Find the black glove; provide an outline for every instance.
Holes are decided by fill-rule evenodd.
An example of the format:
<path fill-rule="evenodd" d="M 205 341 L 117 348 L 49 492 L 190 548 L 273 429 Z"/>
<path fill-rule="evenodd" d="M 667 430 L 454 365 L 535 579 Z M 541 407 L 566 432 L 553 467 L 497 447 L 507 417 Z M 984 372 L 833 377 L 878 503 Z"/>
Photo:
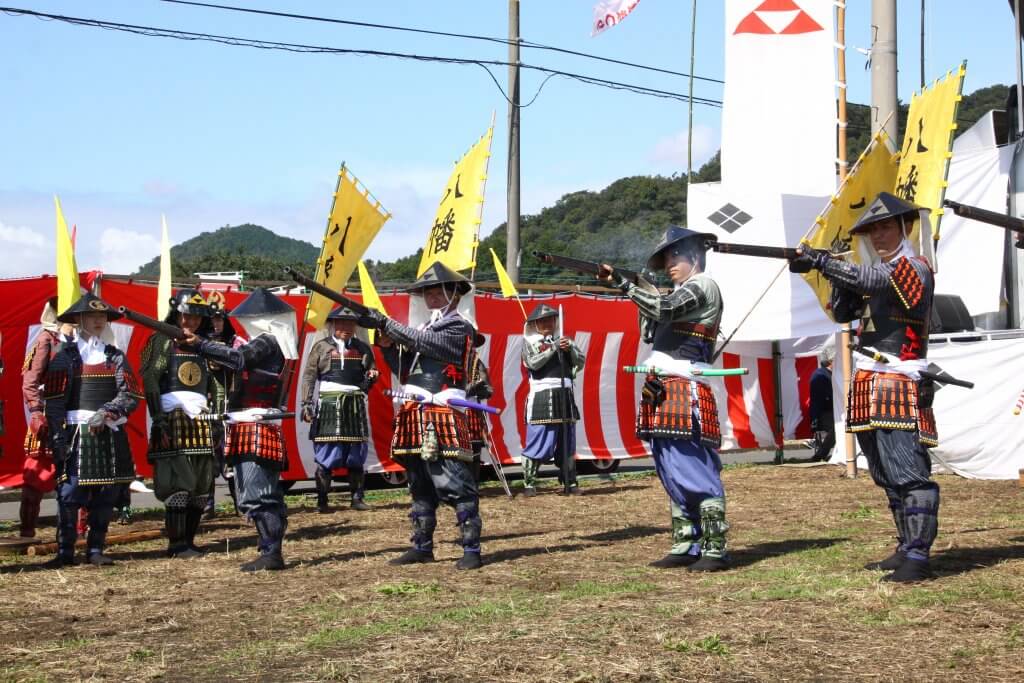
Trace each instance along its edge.
<path fill-rule="evenodd" d="M 302 406 L 301 417 L 302 421 L 309 423 L 311 423 L 314 417 L 314 410 L 312 404 L 305 404 Z"/>
<path fill-rule="evenodd" d="M 931 408 L 933 404 L 936 388 L 935 381 L 928 379 L 918 382 L 918 398 L 917 402 L 919 408 L 924 409 Z"/>
<path fill-rule="evenodd" d="M 383 330 L 389 317 L 378 311 L 371 308 L 367 313 L 361 316 L 358 321 L 359 325 L 365 328 Z"/>
<path fill-rule="evenodd" d="M 815 249 L 806 245 L 800 245 L 801 254 L 797 256 L 789 261 L 789 271 L 793 273 L 801 274 L 809 272 L 813 269 L 821 270 L 830 257 L 827 251 Z"/>

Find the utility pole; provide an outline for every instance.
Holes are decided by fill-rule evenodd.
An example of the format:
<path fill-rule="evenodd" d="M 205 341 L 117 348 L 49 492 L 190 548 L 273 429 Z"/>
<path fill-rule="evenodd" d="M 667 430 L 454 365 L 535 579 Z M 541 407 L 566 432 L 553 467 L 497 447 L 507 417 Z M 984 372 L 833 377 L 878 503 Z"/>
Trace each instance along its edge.
<path fill-rule="evenodd" d="M 872 0 L 872 11 L 871 80 L 872 134 L 876 133 L 884 124 L 884 129 L 894 144 L 899 145 L 898 132 L 897 65 L 897 13 L 896 0 Z"/>
<path fill-rule="evenodd" d="M 508 81 L 509 109 L 509 126 L 507 164 L 507 242 L 506 265 L 507 271 L 513 283 L 519 283 L 520 233 L 520 97 L 519 64 L 520 57 L 519 0 L 509 0 L 509 76 Z"/>

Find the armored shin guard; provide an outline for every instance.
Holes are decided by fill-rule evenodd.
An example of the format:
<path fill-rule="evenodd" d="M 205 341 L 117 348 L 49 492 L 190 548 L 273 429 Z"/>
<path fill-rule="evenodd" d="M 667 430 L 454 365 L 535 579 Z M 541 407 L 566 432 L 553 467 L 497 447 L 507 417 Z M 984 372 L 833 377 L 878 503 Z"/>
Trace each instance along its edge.
<path fill-rule="evenodd" d="M 903 511 L 905 519 L 906 537 L 906 551 L 908 559 L 927 562 L 930 550 L 938 532 L 939 486 L 931 482 L 928 486 L 907 491 L 903 498 Z"/>
<path fill-rule="evenodd" d="M 461 536 L 461 544 L 465 553 L 480 553 L 480 538 L 482 527 L 482 521 L 480 517 L 478 501 L 474 500 L 470 502 L 458 503 L 456 507 L 456 517 Z"/>
<path fill-rule="evenodd" d="M 207 506 L 207 501 L 211 498 L 208 496 L 197 496 L 192 498 L 186 515 L 187 527 L 187 542 L 189 547 L 195 550 L 195 538 L 201 523 L 202 518 Z"/>
<path fill-rule="evenodd" d="M 75 554 L 75 546 L 78 536 L 78 530 L 77 525 L 80 506 L 62 503 L 58 503 L 57 530 L 58 558 L 67 562 L 72 562 Z"/>
<path fill-rule="evenodd" d="M 41 501 L 44 494 L 37 489 L 25 485 L 22 489 L 19 513 L 20 527 L 20 536 L 26 538 L 30 538 L 35 536 L 37 522 L 40 512 Z"/>
<path fill-rule="evenodd" d="M 260 539 L 261 555 L 281 555 L 286 522 L 277 512 L 268 511 L 255 512 L 255 523 Z"/>
<path fill-rule="evenodd" d="M 358 510 L 368 510 L 369 506 L 364 502 L 365 488 L 365 471 L 360 468 L 349 467 L 348 480 L 351 493 L 351 508 Z"/>
<path fill-rule="evenodd" d="M 672 546 L 669 554 L 676 555 L 696 555 L 700 536 L 698 528 L 686 515 L 685 511 L 673 501 L 670 505 L 671 512 Z"/>
<path fill-rule="evenodd" d="M 112 507 L 106 506 L 99 507 L 95 506 L 91 506 L 88 511 L 87 555 L 101 554 L 105 547 L 105 543 L 110 521 L 113 515 L 113 511 Z"/>
<path fill-rule="evenodd" d="M 317 495 L 317 506 L 319 511 L 326 512 L 328 508 L 328 495 L 331 488 L 331 472 L 323 467 L 318 465 L 315 474 L 315 480 Z"/>
<path fill-rule="evenodd" d="M 433 553 L 433 536 L 436 525 L 436 517 L 433 510 L 417 510 L 415 506 L 410 515 L 412 523 L 412 532 L 411 541 L 415 550 L 428 553 Z"/>
<path fill-rule="evenodd" d="M 885 491 L 896 529 L 897 535 L 897 552 L 906 551 L 907 533 L 903 497 L 895 489 L 886 488 Z"/>
<path fill-rule="evenodd" d="M 523 481 L 524 487 L 535 488 L 537 484 L 537 477 L 540 467 L 540 462 L 523 456 L 521 465 L 523 474 Z"/>
<path fill-rule="evenodd" d="M 699 506 L 700 513 L 701 539 L 701 556 L 712 558 L 725 558 L 727 551 L 726 535 L 730 525 L 726 520 L 726 502 L 724 497 L 712 497 L 702 501 Z"/>
<path fill-rule="evenodd" d="M 188 518 L 190 494 L 182 490 L 169 496 L 165 501 L 165 516 L 166 532 L 168 540 L 168 555 L 175 556 L 189 550 L 189 522 Z"/>

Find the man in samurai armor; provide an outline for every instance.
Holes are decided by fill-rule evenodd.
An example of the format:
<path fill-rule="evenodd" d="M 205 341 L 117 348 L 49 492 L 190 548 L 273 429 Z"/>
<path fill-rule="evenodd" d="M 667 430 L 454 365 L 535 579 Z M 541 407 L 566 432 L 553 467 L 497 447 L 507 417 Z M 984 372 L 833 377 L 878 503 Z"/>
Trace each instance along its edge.
<path fill-rule="evenodd" d="M 412 548 L 389 563 L 397 565 L 434 561 L 433 538 L 436 522 L 436 510 L 441 502 L 454 506 L 464 555 L 457 562 L 456 569 L 478 569 L 481 565 L 480 535 L 482 526 L 477 483 L 473 475 L 469 425 L 464 409 L 449 406 L 449 399 L 465 399 L 473 363 L 476 329 L 458 310 L 460 300 L 472 291 L 472 282 L 436 261 L 407 290 L 415 297 L 421 297 L 430 319 L 414 327 L 401 324 L 373 310 L 368 317 L 382 333 L 378 338 L 386 362 L 403 384 L 403 391 L 424 400 L 406 400 L 396 415 L 391 457 L 407 470 L 412 500 Z"/>
<path fill-rule="evenodd" d="M 668 555 L 651 565 L 664 568 L 687 567 L 694 572 L 720 571 L 728 568 L 726 504 L 719 454 L 721 435 L 717 407 L 710 386 L 694 371 L 710 367 L 724 304 L 716 282 L 705 273 L 707 235 L 670 225 L 646 263 L 649 271 L 664 270 L 674 286 L 666 295 L 642 278 L 638 286 L 605 264 L 602 269 L 606 282 L 620 289 L 639 309 L 642 339 L 652 345 L 652 354 L 644 364 L 651 369 L 643 386 L 637 421 L 637 437 L 649 441 L 658 475 L 670 499 L 673 544 Z"/>
<path fill-rule="evenodd" d="M 20 535 L 24 538 L 34 538 L 43 495 L 55 489 L 55 470 L 49 443 L 42 391 L 47 370 L 51 361 L 63 342 L 73 340 L 75 333 L 74 325 L 57 321 L 57 297 L 53 297 L 45 303 L 40 321 L 41 327 L 32 348 L 25 358 L 22 374 L 22 394 L 28 413 L 28 428 L 25 435 L 24 446 L 25 457 L 20 508 Z"/>
<path fill-rule="evenodd" d="M 466 413 L 473 456 L 472 468 L 475 480 L 479 484 L 480 479 L 482 451 L 489 442 L 489 429 L 485 412 L 480 410 L 468 410 Z M 493 397 L 493 387 L 491 383 L 488 370 L 478 354 L 474 354 L 470 378 L 466 391 L 466 397 L 481 403 Z M 483 345 L 487 339 L 477 331 L 475 342 L 477 348 Z M 492 452 L 492 457 L 496 457 Z"/>
<path fill-rule="evenodd" d="M 371 509 L 364 501 L 365 487 L 365 466 L 368 449 L 369 429 L 367 413 L 367 393 L 378 377 L 373 350 L 367 343 L 355 336 L 359 318 L 358 314 L 347 308 L 338 305 L 327 315 L 326 326 L 327 336 L 316 341 L 309 352 L 302 378 L 302 420 L 310 424 L 310 438 L 314 443 L 314 457 L 318 467 L 315 474 L 318 512 L 329 513 L 328 497 L 331 487 L 333 469 L 347 468 L 352 510 L 364 511 Z"/>
<path fill-rule="evenodd" d="M 932 406 L 935 385 L 918 374 L 928 366 L 926 358 L 935 279 L 929 262 L 931 239 L 927 210 L 887 193 L 879 193 L 849 232 L 859 238 L 863 266 L 847 262 L 803 244 L 789 268 L 795 272 L 819 271 L 832 285 L 830 304 L 837 322 L 859 321 L 855 358 L 855 372 L 849 387 L 846 430 L 855 433 L 876 484 L 884 490 L 897 527 L 898 546 L 891 556 L 867 567 L 890 571 L 883 580 L 909 583 L 930 578 L 929 553 L 938 531 L 939 486 L 930 479 L 931 463 L 928 448 L 937 445 L 937 433 Z"/>
<path fill-rule="evenodd" d="M 287 467 L 287 456 L 280 419 L 273 416 L 284 411 L 298 356 L 295 309 L 268 290 L 261 288 L 252 292 L 230 315 L 243 327 L 250 341 L 236 348 L 190 334 L 185 342 L 203 357 L 232 371 L 227 400 L 227 434 L 225 444 L 225 460 L 233 468 L 239 509 L 255 524 L 259 537 L 257 558 L 241 566 L 242 572 L 285 569 L 282 547 L 287 524 L 287 509 L 279 476 Z"/>
<path fill-rule="evenodd" d="M 52 564 L 58 567 L 75 564 L 76 523 L 80 506 L 88 507 L 87 561 L 97 567 L 114 563 L 103 553 L 107 531 L 114 506 L 136 474 L 124 424 L 142 397 L 138 384 L 122 352 L 102 339 L 109 322 L 122 316 L 100 298 L 87 293 L 58 317 L 58 322 L 79 324 L 78 341 L 65 341 L 50 361 L 46 372 L 43 396 L 51 450 L 56 467 L 58 510 L 57 535 L 58 553 Z"/>
<path fill-rule="evenodd" d="M 230 311 L 222 307 L 214 307 L 211 316 L 211 333 L 209 338 L 236 349 L 246 342 L 246 338 L 238 334 L 229 317 Z M 237 515 L 238 511 L 233 473 L 224 461 L 224 448 L 225 432 L 224 423 L 220 420 L 215 420 L 211 425 L 211 434 L 216 463 L 216 471 L 226 481 Z M 221 414 L 226 411 L 226 399 L 230 376 L 230 371 L 219 364 L 211 363 L 210 369 L 213 386 L 211 401 L 212 413 Z M 206 518 L 211 520 L 215 515 L 215 478 L 212 482 L 204 513 Z"/>
<path fill-rule="evenodd" d="M 168 543 L 167 556 L 185 559 L 197 558 L 203 552 L 195 546 L 195 539 L 215 474 L 215 462 L 210 420 L 204 417 L 210 413 L 210 404 L 215 389 L 208 363 L 191 347 L 155 332 L 146 342 L 141 355 L 141 373 L 149 413 L 152 420 L 147 457 L 152 465 L 155 495 L 165 506 L 165 520 Z M 172 297 L 165 322 L 179 327 L 188 334 L 205 336 L 211 333 L 211 306 L 196 289 L 182 289 Z"/>
<path fill-rule="evenodd" d="M 539 304 L 527 318 L 524 330 L 522 362 L 529 372 L 529 393 L 526 406 L 527 433 L 525 447 L 522 452 L 524 496 L 536 496 L 537 476 L 542 463 L 553 459 L 559 470 L 559 483 L 564 485 L 563 472 L 568 471 L 570 493 L 581 494 L 576 477 L 575 448 L 576 444 L 575 425 L 579 418 L 579 412 L 574 399 L 573 380 L 584 364 L 585 356 L 570 338 L 556 335 L 559 311 L 545 304 Z"/>

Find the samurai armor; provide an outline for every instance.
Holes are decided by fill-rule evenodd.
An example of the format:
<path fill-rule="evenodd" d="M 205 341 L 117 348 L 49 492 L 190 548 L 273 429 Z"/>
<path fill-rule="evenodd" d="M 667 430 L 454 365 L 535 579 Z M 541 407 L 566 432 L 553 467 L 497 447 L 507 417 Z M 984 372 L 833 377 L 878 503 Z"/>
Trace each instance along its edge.
<path fill-rule="evenodd" d="M 572 390 L 566 387 L 540 390 L 531 396 L 528 402 L 527 424 L 543 425 L 552 424 L 559 424 L 578 421 L 580 417 L 579 411 L 575 403 Z"/>
<path fill-rule="evenodd" d="M 173 391 L 185 391 L 203 394 L 208 393 L 209 374 L 209 365 L 205 359 L 199 355 L 182 350 L 172 345 L 167 358 L 167 367 L 160 379 L 160 393 L 169 393 Z"/>
<path fill-rule="evenodd" d="M 162 434 L 160 429 L 151 429 L 148 454 L 149 461 L 186 454 L 207 454 L 213 457 L 213 443 L 210 423 L 205 421 L 193 420 L 179 407 L 166 415 L 169 444 L 166 448 L 161 445 Z"/>
<path fill-rule="evenodd" d="M 908 431 L 917 431 L 920 443 L 927 447 L 935 447 L 938 443 L 936 424 L 932 407 L 920 407 L 918 399 L 918 384 L 914 379 L 903 374 L 857 370 L 851 382 L 848 399 L 849 413 L 847 432 L 857 432 L 884 429 Z"/>
<path fill-rule="evenodd" d="M 488 427 L 484 411 L 476 410 L 467 410 L 466 416 L 469 433 L 469 439 L 474 449 L 482 448 L 487 443 Z"/>
<path fill-rule="evenodd" d="M 90 486 L 133 482 L 136 475 L 126 432 L 123 428 L 116 431 L 107 428 L 94 435 L 85 425 L 79 425 L 73 441 L 74 453 L 70 456 L 78 459 L 78 486 Z"/>
<path fill-rule="evenodd" d="M 310 431 L 312 440 L 317 443 L 340 442 L 365 442 L 369 438 L 366 399 L 364 393 L 326 393 L 320 395 L 316 417 L 311 426 Z"/>
<path fill-rule="evenodd" d="M 250 461 L 272 470 L 281 471 L 287 469 L 287 460 L 283 433 L 280 425 L 266 422 L 238 422 L 229 425 L 224 449 L 226 462 L 232 466 L 244 461 Z"/>
<path fill-rule="evenodd" d="M 445 458 L 456 458 L 468 462 L 472 460 L 472 448 L 467 417 L 464 413 L 446 406 L 438 406 L 409 401 L 404 404 L 396 416 L 394 434 L 392 440 L 392 457 L 401 456 L 409 456 L 422 457 L 426 435 L 431 434 L 428 438 L 427 447 L 435 447 L 430 441 L 436 440 L 436 449 L 439 456 Z"/>
<path fill-rule="evenodd" d="M 679 377 L 657 377 L 648 374 L 647 381 L 659 380 L 664 388 L 664 398 L 658 403 L 641 400 L 636 423 L 636 433 L 638 438 L 646 440 L 657 438 L 680 439 L 692 439 L 695 432 L 693 421 L 693 385 L 696 387 L 698 413 L 700 422 L 697 427 L 702 445 L 717 450 L 721 445 L 721 432 L 715 400 L 711 389 L 703 384 Z"/>

